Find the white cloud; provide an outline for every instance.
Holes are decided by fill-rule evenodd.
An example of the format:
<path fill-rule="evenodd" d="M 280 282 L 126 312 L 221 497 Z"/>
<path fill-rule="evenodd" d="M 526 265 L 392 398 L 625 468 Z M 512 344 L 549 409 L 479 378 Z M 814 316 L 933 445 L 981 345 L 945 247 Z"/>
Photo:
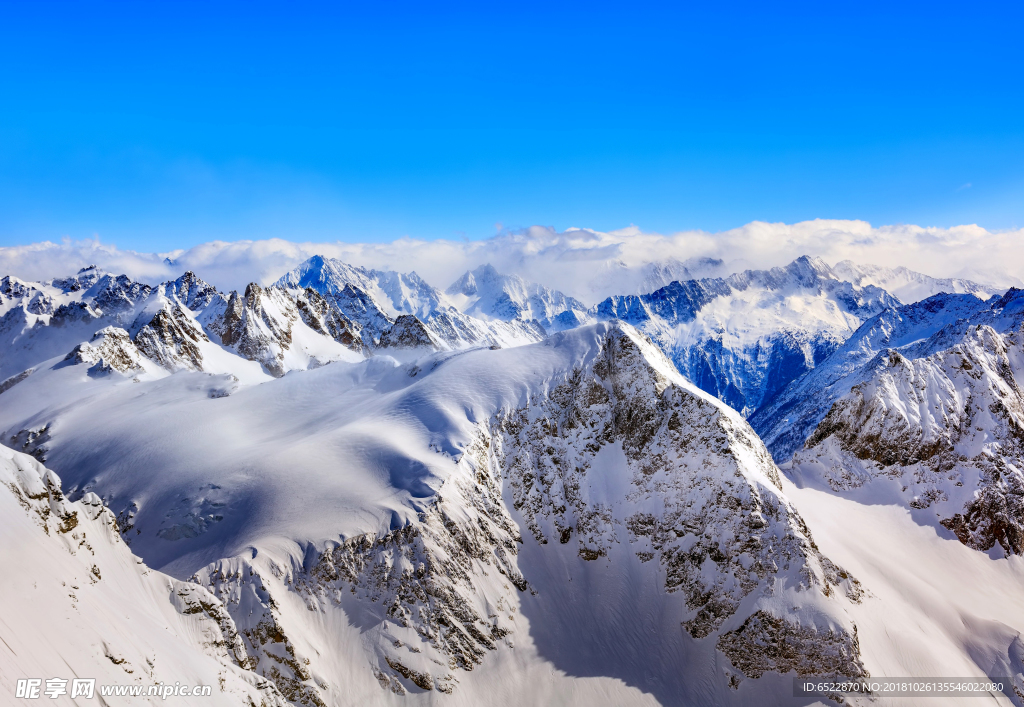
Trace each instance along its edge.
<path fill-rule="evenodd" d="M 874 227 L 863 221 L 817 220 L 792 224 L 753 222 L 732 230 L 715 233 L 691 231 L 667 235 L 643 232 L 635 227 L 609 232 L 570 228 L 562 232 L 536 226 L 478 241 L 424 240 L 405 238 L 390 243 L 296 242 L 280 239 L 208 243 L 173 253 L 138 253 L 94 240 L 50 242 L 0 248 L 0 273 L 35 280 L 68 274 L 89 263 L 151 282 L 175 277 L 188 268 L 224 289 L 240 289 L 251 280 L 267 284 L 312 254 L 321 254 L 364 266 L 415 272 L 442 289 L 467 269 L 489 262 L 504 272 L 515 273 L 593 302 L 611 293 L 634 291 L 639 283 L 639 268 L 647 263 L 666 259 L 721 258 L 734 270 L 784 265 L 802 254 L 817 255 L 832 264 L 845 259 L 886 266 L 902 265 L 938 277 L 965 277 L 1001 286 L 1021 284 L 1024 273 L 1024 230 L 991 232 L 972 224 L 945 229 L 903 225 Z"/>

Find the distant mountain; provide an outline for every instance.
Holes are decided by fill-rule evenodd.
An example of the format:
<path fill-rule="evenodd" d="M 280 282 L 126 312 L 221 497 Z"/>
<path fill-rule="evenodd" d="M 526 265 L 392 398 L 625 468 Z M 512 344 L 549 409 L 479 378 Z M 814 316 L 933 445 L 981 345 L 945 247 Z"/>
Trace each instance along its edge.
<path fill-rule="evenodd" d="M 747 271 L 720 278 L 675 282 L 650 294 L 609 297 L 595 308 L 599 319 L 619 319 L 631 323 L 659 344 L 683 373 L 698 386 L 747 416 L 771 400 L 777 393 L 830 355 L 863 321 L 898 302 L 883 289 L 873 286 L 861 287 L 839 279 L 822 260 L 803 256 L 786 267 L 763 271 Z"/>
<path fill-rule="evenodd" d="M 590 319 L 587 307 L 581 302 L 562 293 L 534 283 L 528 283 L 518 276 L 500 274 L 489 264 L 467 272 L 448 288 L 445 293 L 457 309 L 465 313 L 486 320 L 498 320 L 507 322 L 536 320 L 547 332 L 560 331 L 578 326 Z"/>
<path fill-rule="evenodd" d="M 916 512 L 916 517 L 953 532 L 966 546 L 1003 556 L 1024 554 L 1024 375 L 1024 291 L 1012 290 L 1002 297 L 995 297 L 966 317 L 953 319 L 946 307 L 932 306 L 923 311 L 934 321 L 908 335 L 906 331 L 822 394 L 813 386 L 806 388 L 790 415 L 820 410 L 826 400 L 834 401 L 792 460 L 793 473 L 802 479 L 827 484 L 832 491 L 857 497 L 897 500 Z M 940 295 L 925 301 L 937 306 L 952 296 Z M 899 311 L 901 322 L 923 313 Z M 899 344 L 932 329 L 930 336 Z M 809 408 L 805 404 L 814 398 L 817 404 Z"/>
<path fill-rule="evenodd" d="M 416 273 L 370 270 L 321 256 L 314 256 L 280 278 L 275 285 L 287 289 L 310 288 L 334 303 L 349 317 L 361 325 L 372 336 L 364 342 L 372 348 L 399 315 L 411 315 L 420 320 L 439 343 L 448 348 L 457 349 L 475 346 L 513 346 L 540 340 L 545 334 L 544 328 L 532 319 L 486 320 L 462 312 L 446 294 L 422 280 Z"/>
<path fill-rule="evenodd" d="M 866 322 L 840 347 L 805 376 L 795 381 L 773 400 L 754 414 L 750 420 L 778 461 L 788 460 L 808 439 L 836 400 L 845 395 L 855 385 L 863 381 L 871 367 L 884 365 L 888 358 L 885 351 L 912 348 L 919 355 L 927 355 L 956 344 L 960 331 L 970 322 L 988 322 L 995 319 L 995 313 L 1004 310 L 993 305 L 1001 300 L 997 296 L 985 302 L 970 294 L 940 294 L 909 305 L 890 306 Z"/>
<path fill-rule="evenodd" d="M 899 299 L 902 303 L 909 304 L 919 301 L 940 293 L 954 294 L 965 293 L 973 294 L 982 299 L 987 299 L 994 294 L 1003 292 L 1003 288 L 980 284 L 971 280 L 956 278 L 935 278 L 909 269 L 905 267 L 888 268 L 872 265 L 856 264 L 848 259 L 834 266 L 833 271 L 837 277 L 862 287 L 872 285 L 884 289 Z"/>

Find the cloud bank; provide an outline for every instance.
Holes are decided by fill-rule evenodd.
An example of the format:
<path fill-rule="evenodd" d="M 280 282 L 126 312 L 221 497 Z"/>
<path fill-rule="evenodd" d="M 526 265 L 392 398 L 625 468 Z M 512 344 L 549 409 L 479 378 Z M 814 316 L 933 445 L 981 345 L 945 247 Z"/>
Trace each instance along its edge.
<path fill-rule="evenodd" d="M 945 229 L 903 225 L 874 227 L 863 221 L 816 220 L 792 224 L 755 222 L 723 232 L 688 231 L 671 234 L 646 233 L 635 227 L 609 232 L 575 228 L 562 231 L 536 226 L 477 241 L 399 239 L 388 243 L 302 242 L 279 239 L 205 243 L 183 251 L 144 254 L 94 240 L 46 242 L 0 248 L 0 275 L 11 274 L 30 281 L 71 274 L 89 263 L 151 283 L 173 278 L 190 269 L 224 290 L 243 288 L 250 280 L 266 285 L 313 254 L 319 254 L 372 268 L 414 271 L 435 286 L 443 289 L 466 270 L 488 262 L 502 271 L 553 287 L 592 303 L 612 293 L 634 292 L 642 286 L 644 266 L 650 263 L 710 258 L 725 261 L 717 272 L 781 266 L 804 254 L 819 256 L 832 265 L 842 260 L 893 267 L 902 265 L 936 277 L 962 277 L 1002 287 L 1021 284 L 1024 273 L 1024 230 L 992 232 L 972 224 Z"/>

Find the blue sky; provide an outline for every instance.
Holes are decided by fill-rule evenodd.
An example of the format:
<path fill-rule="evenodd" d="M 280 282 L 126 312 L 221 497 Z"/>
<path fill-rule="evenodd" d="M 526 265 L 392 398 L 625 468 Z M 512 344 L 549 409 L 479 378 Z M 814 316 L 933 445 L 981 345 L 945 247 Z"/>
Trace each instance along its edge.
<path fill-rule="evenodd" d="M 851 3 L 670 5 L 666 4 L 511 3 L 502 7 L 365 3 L 358 6 L 302 4 L 112 4 L 4 3 L 0 17 L 0 246 L 87 236 L 141 250 L 169 250 L 215 239 L 283 237 L 298 240 L 388 241 L 402 236 L 477 239 L 529 224 L 609 230 L 635 224 L 646 231 L 722 230 L 755 220 L 794 222 L 818 217 L 943 226 L 975 222 L 991 230 L 1024 226 L 1024 61 L 1021 4 L 884 4 Z"/>

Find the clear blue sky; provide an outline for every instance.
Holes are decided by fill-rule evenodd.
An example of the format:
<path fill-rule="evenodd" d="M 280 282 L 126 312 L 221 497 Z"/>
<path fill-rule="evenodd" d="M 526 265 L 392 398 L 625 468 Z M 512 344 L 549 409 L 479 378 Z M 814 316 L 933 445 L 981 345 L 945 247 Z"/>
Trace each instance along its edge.
<path fill-rule="evenodd" d="M 494 234 L 496 225 L 613 228 L 634 224 L 646 230 L 725 229 L 757 219 L 790 222 L 819 217 L 944 226 L 973 222 L 995 230 L 1024 224 L 1024 3 L 933 3 L 682 4 L 508 3 L 501 7 L 387 3 L 308 4 L 56 3 L 3 3 L 0 25 L 0 245 L 89 236 L 143 250 L 165 250 L 209 240 L 279 236 L 295 239 L 389 240 L 400 236 L 481 238 Z"/>

